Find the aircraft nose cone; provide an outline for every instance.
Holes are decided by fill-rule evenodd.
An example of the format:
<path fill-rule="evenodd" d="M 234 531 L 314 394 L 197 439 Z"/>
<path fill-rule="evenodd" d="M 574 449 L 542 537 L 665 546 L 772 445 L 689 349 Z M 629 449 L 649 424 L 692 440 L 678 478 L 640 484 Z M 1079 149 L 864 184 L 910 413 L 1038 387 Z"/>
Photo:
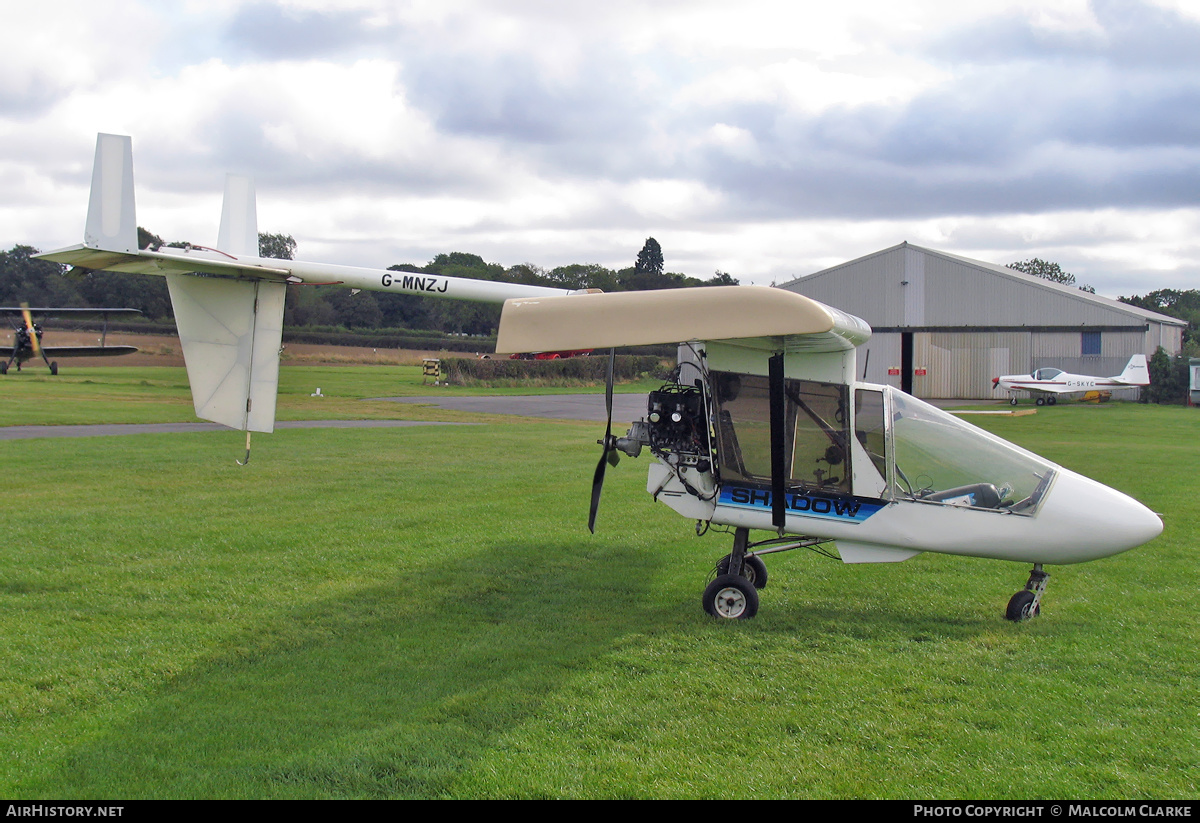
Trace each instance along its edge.
<path fill-rule="evenodd" d="M 1108 556 L 1134 548 L 1150 541 L 1163 532 L 1162 520 L 1148 508 L 1128 495 L 1072 472 L 1065 471 L 1055 484 L 1047 501 L 1046 512 L 1053 511 L 1064 529 L 1060 546 L 1072 558 L 1064 562 L 1078 562 Z"/>

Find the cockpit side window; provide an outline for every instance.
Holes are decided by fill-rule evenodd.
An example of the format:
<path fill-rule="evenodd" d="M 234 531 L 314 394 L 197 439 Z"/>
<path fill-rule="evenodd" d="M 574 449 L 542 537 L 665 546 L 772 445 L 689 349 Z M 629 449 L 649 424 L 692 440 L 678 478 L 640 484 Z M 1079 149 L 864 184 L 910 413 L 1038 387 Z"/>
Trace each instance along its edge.
<path fill-rule="evenodd" d="M 849 493 L 851 481 L 848 448 L 848 388 L 841 385 L 789 379 L 784 382 L 785 404 L 785 465 L 789 487 Z M 712 375 L 717 412 L 718 457 L 723 480 L 762 484 L 771 482 L 770 409 L 768 379 L 762 376 L 716 372 Z"/>

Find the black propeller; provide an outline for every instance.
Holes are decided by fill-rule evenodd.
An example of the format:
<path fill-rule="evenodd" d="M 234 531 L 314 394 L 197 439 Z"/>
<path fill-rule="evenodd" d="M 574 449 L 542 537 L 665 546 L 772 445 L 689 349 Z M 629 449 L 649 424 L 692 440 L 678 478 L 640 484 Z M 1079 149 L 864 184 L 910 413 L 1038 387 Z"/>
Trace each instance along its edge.
<path fill-rule="evenodd" d="M 616 448 L 617 440 L 613 435 L 611 427 L 612 417 L 612 405 L 615 357 L 615 349 L 610 349 L 606 378 L 606 397 L 607 419 L 606 432 L 603 440 L 596 441 L 603 447 L 601 456 L 594 473 L 588 524 L 589 531 L 594 534 L 594 526 L 599 504 L 606 469 L 606 465 L 616 466 L 619 461 L 619 455 Z"/>

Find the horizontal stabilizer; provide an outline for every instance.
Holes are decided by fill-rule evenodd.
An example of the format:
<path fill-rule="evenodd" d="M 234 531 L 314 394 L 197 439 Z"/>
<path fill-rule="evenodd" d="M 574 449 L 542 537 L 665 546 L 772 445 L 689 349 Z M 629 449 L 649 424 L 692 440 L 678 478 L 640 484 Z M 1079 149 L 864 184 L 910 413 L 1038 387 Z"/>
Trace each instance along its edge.
<path fill-rule="evenodd" d="M 168 274 L 167 279 L 197 416 L 235 429 L 264 432 L 273 432 L 279 367 L 279 352 L 282 334 L 285 288 L 281 283 L 174 274 Z"/>

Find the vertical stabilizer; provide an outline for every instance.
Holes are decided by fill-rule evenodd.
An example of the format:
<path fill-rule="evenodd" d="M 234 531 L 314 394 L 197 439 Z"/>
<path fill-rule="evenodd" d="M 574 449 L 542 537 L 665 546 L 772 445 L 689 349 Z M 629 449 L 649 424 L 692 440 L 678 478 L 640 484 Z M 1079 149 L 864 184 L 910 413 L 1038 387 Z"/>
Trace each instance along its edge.
<path fill-rule="evenodd" d="M 1148 385 L 1150 381 L 1149 378 L 1147 359 L 1144 354 L 1135 354 L 1131 358 L 1121 375 L 1116 379 L 1120 382 L 1132 385 L 1141 386 Z"/>
<path fill-rule="evenodd" d="M 223 204 L 217 249 L 235 256 L 251 256 L 258 257 L 259 253 L 255 187 L 251 178 L 234 175 L 226 175 Z"/>
<path fill-rule="evenodd" d="M 136 253 L 138 249 L 134 196 L 131 137 L 99 133 L 97 141 L 88 214 L 85 229 L 85 245 L 107 251 L 130 252 Z"/>
<path fill-rule="evenodd" d="M 285 284 L 267 281 L 255 281 L 177 274 L 166 274 L 197 416 L 236 429 L 264 432 L 273 432 L 279 369 L 279 353 L 283 323 Z"/>

